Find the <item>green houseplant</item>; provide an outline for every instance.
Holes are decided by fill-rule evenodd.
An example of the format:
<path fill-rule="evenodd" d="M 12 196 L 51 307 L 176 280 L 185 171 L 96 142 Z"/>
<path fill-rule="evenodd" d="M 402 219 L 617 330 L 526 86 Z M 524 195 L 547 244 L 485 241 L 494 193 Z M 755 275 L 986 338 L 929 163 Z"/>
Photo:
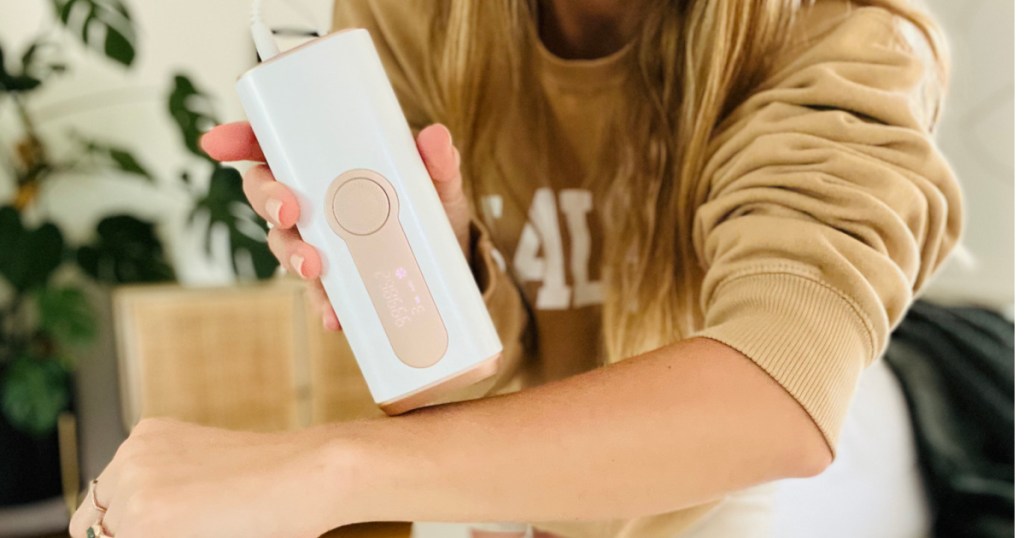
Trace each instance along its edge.
<path fill-rule="evenodd" d="M 103 58 L 129 69 L 136 59 L 135 32 L 130 11 L 121 0 L 50 0 L 58 31 L 37 36 L 17 56 L 0 45 L 0 114 L 13 113 L 16 127 L 13 133 L 0 132 L 0 168 L 13 184 L 10 199 L 0 199 L 0 506 L 28 502 L 56 495 L 60 488 L 55 428 L 58 416 L 74 406 L 71 376 L 76 358 L 97 336 L 96 316 L 87 291 L 89 286 L 173 281 L 176 277 L 154 223 L 129 214 L 111 214 L 99 219 L 88 242 L 72 245 L 58 225 L 50 221 L 39 199 L 45 198 L 49 183 L 68 180 L 69 174 L 108 174 L 114 171 L 125 181 L 157 182 L 162 181 L 127 148 L 114 145 L 93 134 L 68 132 L 60 142 L 73 149 L 57 157 L 50 151 L 53 141 L 39 132 L 29 103 L 36 93 L 69 69 L 59 56 L 68 39 L 76 39 Z M 208 253 L 217 229 L 226 229 L 235 273 L 252 278 L 267 278 L 277 266 L 263 239 L 266 226 L 245 204 L 239 172 L 210 160 L 197 145 L 202 131 L 214 123 L 211 101 L 186 75 L 174 76 L 165 104 L 192 159 L 202 159 L 202 175 L 178 172 L 172 181 L 195 201 L 189 225 L 205 236 Z"/>

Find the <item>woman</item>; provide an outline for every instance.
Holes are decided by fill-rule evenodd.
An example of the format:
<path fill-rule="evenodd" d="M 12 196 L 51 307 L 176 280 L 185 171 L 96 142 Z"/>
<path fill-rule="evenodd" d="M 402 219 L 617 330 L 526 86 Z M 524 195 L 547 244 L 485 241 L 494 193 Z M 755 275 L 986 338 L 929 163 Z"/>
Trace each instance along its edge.
<path fill-rule="evenodd" d="M 467 400 L 394 418 L 327 426 L 286 434 L 237 433 L 166 421 L 143 421 L 120 450 L 70 525 L 77 538 L 99 520 L 112 536 L 314 536 L 338 525 L 375 520 L 478 521 L 473 536 L 518 536 L 528 527 L 491 524 L 517 521 L 558 536 L 679 537 L 722 518 L 746 521 L 721 535 L 764 536 L 766 517 L 725 510 L 719 501 L 760 483 L 818 474 L 830 463 L 841 422 L 861 370 L 882 352 L 889 332 L 956 241 L 962 224 L 959 189 L 932 139 L 943 75 L 939 38 L 926 17 L 901 1 L 687 0 L 517 0 L 495 1 L 344 0 L 337 5 L 336 25 L 369 27 L 417 138 L 418 146 L 505 343 L 505 371 L 458 396 Z M 268 242 L 282 263 L 315 285 L 327 328 L 340 329 L 317 284 L 321 257 L 294 232 L 299 210 L 294 196 L 260 164 L 245 176 L 246 193 L 256 211 L 275 225 Z M 217 160 L 263 160 L 248 125 L 231 123 L 209 132 L 202 145 Z"/>

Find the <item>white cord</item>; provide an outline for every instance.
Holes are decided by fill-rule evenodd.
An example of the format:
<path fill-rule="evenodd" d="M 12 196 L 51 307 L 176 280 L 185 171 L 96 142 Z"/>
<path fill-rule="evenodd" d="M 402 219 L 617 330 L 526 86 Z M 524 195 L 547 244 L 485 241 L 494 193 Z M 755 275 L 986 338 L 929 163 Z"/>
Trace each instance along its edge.
<path fill-rule="evenodd" d="M 252 6 L 250 27 L 253 41 L 256 47 L 260 59 L 264 61 L 268 60 L 280 52 L 272 32 L 262 19 L 262 0 L 253 0 Z"/>

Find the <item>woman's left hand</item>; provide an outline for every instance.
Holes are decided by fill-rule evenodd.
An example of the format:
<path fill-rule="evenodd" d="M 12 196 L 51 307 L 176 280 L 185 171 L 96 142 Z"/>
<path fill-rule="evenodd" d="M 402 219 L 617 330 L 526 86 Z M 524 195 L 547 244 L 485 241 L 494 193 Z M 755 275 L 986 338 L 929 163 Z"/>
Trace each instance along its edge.
<path fill-rule="evenodd" d="M 73 517 L 69 528 L 72 538 L 85 538 L 89 527 L 101 519 L 107 534 L 119 538 L 175 536 L 204 537 L 246 536 L 251 538 L 288 536 L 316 537 L 333 527 L 324 518 L 338 515 L 338 507 L 327 505 L 332 496 L 321 489 L 337 479 L 319 447 L 324 444 L 308 433 L 258 433 L 229 431 L 162 419 L 147 419 L 138 424 L 97 481 L 96 502 L 108 511 L 101 515 L 87 497 Z"/>

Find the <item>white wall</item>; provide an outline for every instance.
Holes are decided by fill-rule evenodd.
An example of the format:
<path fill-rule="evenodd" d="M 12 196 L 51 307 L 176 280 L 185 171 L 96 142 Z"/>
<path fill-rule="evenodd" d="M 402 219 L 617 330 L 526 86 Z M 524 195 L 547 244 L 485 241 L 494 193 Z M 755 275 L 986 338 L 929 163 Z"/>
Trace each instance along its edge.
<path fill-rule="evenodd" d="M 1014 78 L 1014 2 L 1010 0 L 930 0 L 929 5 L 947 32 L 953 55 L 952 82 L 938 141 L 956 170 L 963 189 L 967 207 L 967 225 L 964 244 L 974 259 L 972 263 L 952 261 L 928 292 L 939 298 L 978 301 L 1000 307 L 1012 306 L 1014 285 L 1013 264 L 1014 238 L 1014 105 L 1013 100 Z"/>
<path fill-rule="evenodd" d="M 187 201 L 174 186 L 174 172 L 189 160 L 163 107 L 172 72 L 184 69 L 198 85 L 216 95 L 219 115 L 224 120 L 242 117 L 232 87 L 235 77 L 254 61 L 247 34 L 248 0 L 128 0 L 141 29 L 137 68 L 128 72 L 90 55 L 76 54 L 74 74 L 48 88 L 32 102 L 32 109 L 47 117 L 60 114 L 44 124 L 44 133 L 58 133 L 70 126 L 132 146 L 151 167 L 160 172 L 165 184 L 157 190 L 134 184 L 126 188 L 102 178 L 77 178 L 55 187 L 50 208 L 64 220 L 86 232 L 99 211 L 112 207 L 143 205 L 151 215 L 169 211 L 176 217 L 163 231 L 170 240 L 184 279 L 189 282 L 213 282 L 226 280 L 225 264 L 208 264 L 198 249 L 197 237 L 180 233 Z M 948 31 L 954 55 L 953 82 L 939 141 L 958 172 L 967 199 L 968 221 L 965 243 L 974 260 L 973 265 L 962 260 L 951 262 L 929 291 L 932 296 L 958 300 L 973 300 L 1001 306 L 1012 304 L 1013 282 L 1013 101 L 1013 2 L 1009 0 L 930 0 L 930 5 Z M 0 0 L 0 39 L 9 51 L 15 43 L 21 44 L 47 17 L 49 1 Z M 267 19 L 287 26 L 328 28 L 331 0 L 266 1 Z M 79 111 L 78 104 L 104 102 L 104 107 Z M 0 125 L 9 125 L 9 114 L 0 114 Z"/>

